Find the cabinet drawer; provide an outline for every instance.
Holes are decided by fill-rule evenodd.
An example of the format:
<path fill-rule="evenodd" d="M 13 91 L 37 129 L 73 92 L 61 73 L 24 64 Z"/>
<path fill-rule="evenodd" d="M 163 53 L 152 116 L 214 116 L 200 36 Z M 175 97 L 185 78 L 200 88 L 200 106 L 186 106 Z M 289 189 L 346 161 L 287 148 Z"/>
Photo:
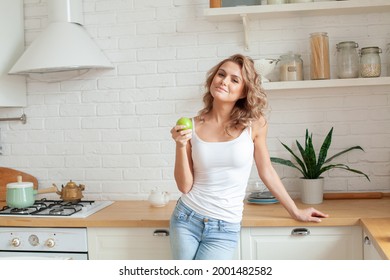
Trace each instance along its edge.
<path fill-rule="evenodd" d="M 170 243 L 169 236 L 169 230 L 165 228 L 158 229 L 156 228 L 88 228 L 88 244 L 89 258 L 92 259 L 115 260 L 124 259 L 128 260 L 171 259 Z"/>
<path fill-rule="evenodd" d="M 306 227 L 302 228 L 286 227 L 261 227 L 257 228 L 243 228 L 241 238 L 242 242 L 241 246 L 242 250 L 241 254 L 243 259 L 265 259 L 272 260 L 285 259 L 308 260 L 326 260 L 357 259 L 362 259 L 362 231 L 360 227 Z"/>

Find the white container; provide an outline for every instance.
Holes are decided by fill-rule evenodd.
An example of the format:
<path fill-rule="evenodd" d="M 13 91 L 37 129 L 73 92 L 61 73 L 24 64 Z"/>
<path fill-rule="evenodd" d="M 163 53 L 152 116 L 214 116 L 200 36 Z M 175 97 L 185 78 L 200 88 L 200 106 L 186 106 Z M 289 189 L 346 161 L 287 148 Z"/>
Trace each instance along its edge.
<path fill-rule="evenodd" d="M 157 207 L 164 207 L 169 201 L 169 194 L 166 192 L 162 191 L 157 188 L 153 190 L 152 190 L 149 195 L 148 200 L 152 206 Z"/>
<path fill-rule="evenodd" d="M 262 59 L 254 60 L 254 65 L 256 70 L 260 76 L 261 77 L 261 81 L 262 83 L 266 82 L 270 82 L 270 80 L 268 77 L 274 70 L 279 60 L 277 59 L 264 58 Z"/>

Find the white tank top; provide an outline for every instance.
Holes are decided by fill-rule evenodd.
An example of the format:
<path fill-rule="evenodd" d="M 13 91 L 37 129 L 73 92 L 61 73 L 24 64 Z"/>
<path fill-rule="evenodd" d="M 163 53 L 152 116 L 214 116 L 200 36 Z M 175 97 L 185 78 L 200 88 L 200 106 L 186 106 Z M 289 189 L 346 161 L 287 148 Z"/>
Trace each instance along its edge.
<path fill-rule="evenodd" d="M 194 173 L 194 181 L 193 186 L 190 192 L 181 196 L 182 202 L 191 208 L 196 212 L 207 217 L 223 220 L 227 222 L 236 223 L 241 221 L 243 209 L 243 202 L 248 181 L 253 163 L 254 144 L 251 135 L 251 127 L 247 128 L 242 132 L 240 136 L 230 141 L 222 142 L 207 142 L 200 139 L 195 132 L 195 122 L 193 119 L 193 136 L 191 140 L 192 148 L 192 154 Z"/>

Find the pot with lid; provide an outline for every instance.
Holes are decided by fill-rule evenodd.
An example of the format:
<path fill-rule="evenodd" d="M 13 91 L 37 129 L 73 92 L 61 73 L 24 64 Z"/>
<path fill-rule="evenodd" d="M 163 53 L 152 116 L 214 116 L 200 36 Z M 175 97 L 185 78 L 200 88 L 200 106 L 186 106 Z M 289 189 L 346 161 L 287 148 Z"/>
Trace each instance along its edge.
<path fill-rule="evenodd" d="M 74 182 L 71 179 L 64 187 L 63 184 L 60 192 L 55 184 L 52 185 L 55 186 L 57 190 L 57 194 L 59 194 L 61 199 L 64 201 L 74 202 L 78 202 L 79 201 L 83 198 L 82 191 L 84 191 L 85 187 L 86 186 L 82 184 L 78 185 Z"/>
<path fill-rule="evenodd" d="M 55 193 L 58 189 L 53 186 L 45 189 L 35 190 L 32 182 L 22 182 L 22 176 L 17 176 L 17 182 L 12 183 L 8 183 L 6 187 L 6 202 L 8 207 L 21 209 L 29 207 L 35 204 L 35 197 L 37 194 L 50 193 Z"/>

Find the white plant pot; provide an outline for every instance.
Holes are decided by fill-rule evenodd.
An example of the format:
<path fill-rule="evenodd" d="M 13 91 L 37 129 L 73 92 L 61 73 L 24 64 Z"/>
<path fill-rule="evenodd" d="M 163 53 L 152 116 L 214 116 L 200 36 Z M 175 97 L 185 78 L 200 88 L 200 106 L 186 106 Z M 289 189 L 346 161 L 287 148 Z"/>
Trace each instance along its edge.
<path fill-rule="evenodd" d="M 302 203 L 309 204 L 320 204 L 324 201 L 323 200 L 324 178 L 314 179 L 303 179 L 302 177 L 301 181 L 302 185 L 301 192 L 301 199 Z"/>

